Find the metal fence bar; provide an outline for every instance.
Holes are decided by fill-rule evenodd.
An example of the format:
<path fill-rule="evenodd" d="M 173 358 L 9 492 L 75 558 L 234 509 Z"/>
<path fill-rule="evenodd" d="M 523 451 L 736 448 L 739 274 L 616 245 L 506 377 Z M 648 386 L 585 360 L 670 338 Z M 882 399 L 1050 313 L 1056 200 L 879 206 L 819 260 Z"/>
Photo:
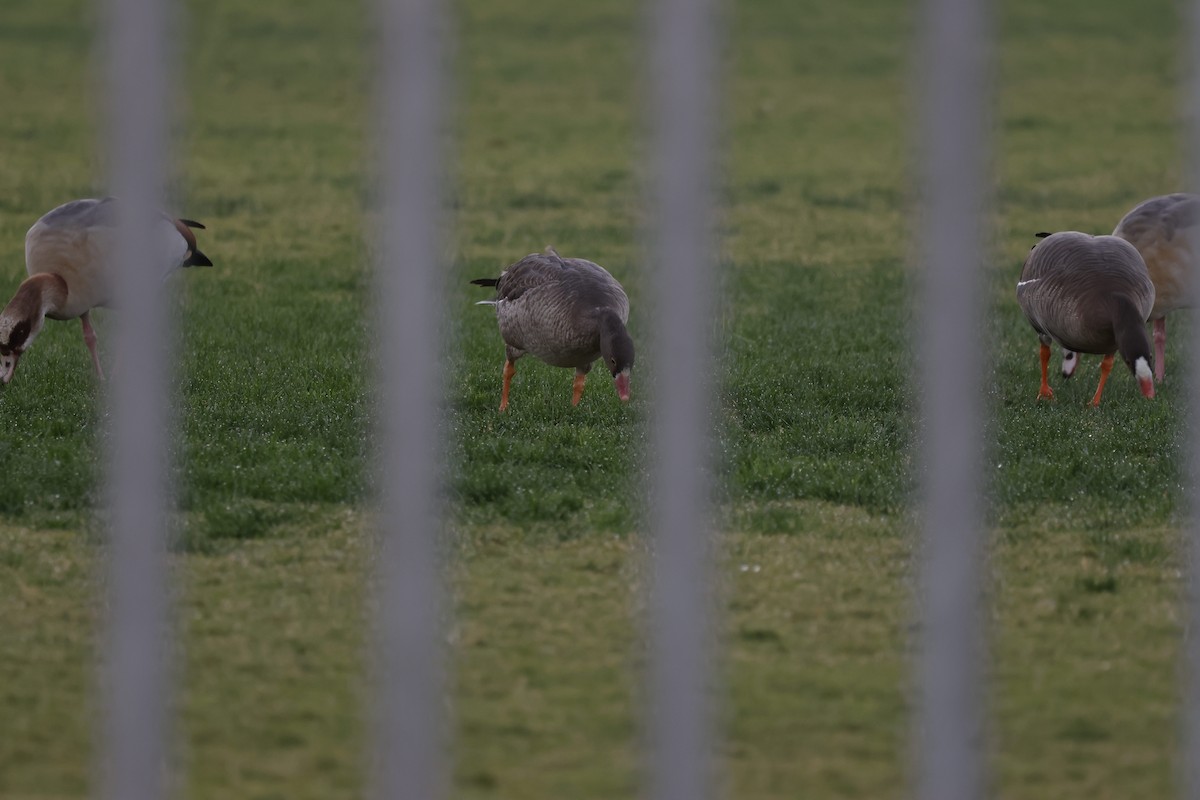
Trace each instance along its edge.
<path fill-rule="evenodd" d="M 710 471 L 711 397 L 716 388 L 710 346 L 715 261 L 712 231 L 712 165 L 716 125 L 717 71 L 717 10 L 715 0 L 657 0 L 653 6 L 651 53 L 653 114 L 656 126 L 652 153 L 656 175 L 654 200 L 657 223 L 653 245 L 657 321 L 655 337 L 657 383 L 653 435 L 655 460 L 652 506 L 654 576 L 651 595 L 650 736 L 653 756 L 650 795 L 658 800 L 702 800 L 713 795 L 714 736 L 711 691 L 713 652 L 710 617 L 712 576 L 711 475 Z"/>
<path fill-rule="evenodd" d="M 108 492 L 110 506 L 108 608 L 104 660 L 104 720 L 99 744 L 101 795 L 112 800 L 148 800 L 165 796 L 170 725 L 167 712 L 169 688 L 168 642 L 170 617 L 164 558 L 168 491 L 167 317 L 162 295 L 163 260 L 155 258 L 153 230 L 161 198 L 167 153 L 169 50 L 166 0 L 106 0 L 105 8 L 109 101 L 108 135 L 113 192 L 122 200 L 121 224 L 117 233 L 115 293 L 120 300 L 113 340 L 115 369 L 111 370 L 108 392 L 110 406 Z"/>
<path fill-rule="evenodd" d="M 440 164 L 444 91 L 443 71 L 445 34 L 440 0 L 376 0 L 378 31 L 377 151 L 381 160 L 381 211 L 377 227 L 377 386 L 380 393 L 377 414 L 381 549 L 378 566 L 379 586 L 376 641 L 376 711 L 371 795 L 380 800 L 431 800 L 443 794 L 443 638 L 440 634 L 441 582 L 436 545 L 440 514 L 437 497 L 441 460 L 439 434 L 441 291 L 439 276 Z"/>
<path fill-rule="evenodd" d="M 1187 417 L 1190 445 L 1184 468 L 1188 522 L 1185 527 L 1185 616 L 1183 636 L 1181 680 L 1182 698 L 1182 728 L 1179 783 L 1180 795 L 1188 800 L 1200 800 L 1200 326 L 1193 319 Z M 1179 98 L 1187 121 L 1185 154 L 1186 176 L 1189 191 L 1200 192 L 1200 0 L 1193 0 L 1184 7 L 1188 32 L 1186 63 L 1188 68 L 1184 83 L 1184 97 Z M 1200 285 L 1193 270 L 1192 285 L 1188 287 L 1193 299 L 1192 306 L 1197 307 L 1196 299 L 1200 298 Z M 1200 238 L 1193 227 L 1188 230 L 1192 252 L 1200 253 Z"/>
<path fill-rule="evenodd" d="M 982 400 L 979 361 L 980 324 L 979 277 L 982 265 L 982 218 L 986 169 L 987 59 L 986 10 L 984 0 L 924 0 L 922 5 L 919 79 L 923 100 L 919 135 L 922 147 L 922 224 L 918 227 L 924 268 L 918 375 L 923 424 L 923 547 L 918 590 L 921 625 L 919 660 L 918 758 L 918 796 L 927 800 L 969 800 L 983 796 L 985 780 L 983 733 L 984 618 L 981 607 L 982 564 L 985 542 L 981 513 Z"/>

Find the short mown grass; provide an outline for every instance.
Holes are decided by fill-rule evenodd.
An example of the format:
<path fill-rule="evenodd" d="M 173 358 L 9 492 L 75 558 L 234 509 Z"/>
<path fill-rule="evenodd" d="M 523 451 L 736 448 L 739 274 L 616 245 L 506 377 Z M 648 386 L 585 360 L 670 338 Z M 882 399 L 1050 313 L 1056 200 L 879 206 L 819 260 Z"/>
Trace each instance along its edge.
<path fill-rule="evenodd" d="M 643 619 L 651 544 L 645 539 L 646 420 L 655 385 L 646 257 L 639 3 L 623 0 L 578 4 L 472 1 L 458 4 L 454 142 L 446 278 L 447 575 L 454 797 L 628 798 L 642 779 Z M 720 300 L 713 365 L 719 556 L 721 784 L 735 798 L 903 797 L 909 773 L 916 412 L 910 333 L 925 310 L 914 304 L 910 51 L 916 19 L 906 4 L 761 1 L 730 8 L 719 225 Z M 179 512 L 169 558 L 179 622 L 174 772 L 189 797 L 323 799 L 362 794 L 367 693 L 364 681 L 370 546 L 372 180 L 368 130 L 370 25 L 361 8 L 311 0 L 188 4 L 173 194 L 179 211 L 207 223 L 200 240 L 216 266 L 176 275 L 175 481 Z M 993 140 L 996 152 L 981 368 L 986 376 L 990 542 L 987 594 L 994 654 L 988 686 L 996 793 L 1029 798 L 1164 797 L 1171 793 L 1179 642 L 1181 440 L 1188 320 L 1171 318 L 1167 385 L 1148 403 L 1118 366 L 1100 409 L 1089 409 L 1097 361 L 1089 357 L 1051 403 L 1036 403 L 1037 341 L 1012 298 L 1019 267 L 1037 230 L 1107 231 L 1140 198 L 1180 189 L 1174 5 L 1020 1 L 1000 8 Z M 0 798 L 84 797 L 92 774 L 96 640 L 106 543 L 98 520 L 103 388 L 92 379 L 77 323 L 50 322 L 0 403 Z M 102 117 L 83 0 L 0 6 L 0 290 L 19 283 L 23 231 L 55 203 L 103 191 L 104 162 L 93 134 Z M 546 245 L 604 263 L 630 290 L 639 360 L 628 407 L 597 369 L 578 408 L 570 408 L 570 371 L 520 361 L 509 414 L 497 414 L 503 347 L 482 290 L 467 283 Z M 109 312 L 97 319 L 105 361 Z"/>

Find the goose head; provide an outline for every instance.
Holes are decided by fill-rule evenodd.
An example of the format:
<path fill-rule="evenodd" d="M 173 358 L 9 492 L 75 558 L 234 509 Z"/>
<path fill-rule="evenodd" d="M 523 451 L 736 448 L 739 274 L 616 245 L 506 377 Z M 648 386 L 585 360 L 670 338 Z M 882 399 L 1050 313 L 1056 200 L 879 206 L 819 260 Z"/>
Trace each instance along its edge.
<path fill-rule="evenodd" d="M 1153 375 L 1148 354 L 1138 354 L 1131 357 L 1122 351 L 1122 359 L 1136 378 L 1141 392 L 1146 398 L 1153 398 L 1155 394 Z"/>
<path fill-rule="evenodd" d="M 18 361 L 26 348 L 31 344 L 37 333 L 34 329 L 34 321 L 26 317 L 19 317 L 14 314 L 10 315 L 6 313 L 0 317 L 0 383 L 8 384 L 15 373 Z"/>
<path fill-rule="evenodd" d="M 1114 332 L 1120 356 L 1137 381 L 1141 392 L 1147 399 L 1155 396 L 1152 368 L 1151 341 L 1140 314 L 1133 304 L 1125 298 L 1114 298 L 1117 309 L 1115 313 Z"/>
<path fill-rule="evenodd" d="M 621 401 L 628 402 L 630 395 L 630 376 L 635 357 L 633 341 L 619 317 L 613 312 L 602 317 L 600 347 L 602 359 L 612 375 L 617 393 Z"/>
<path fill-rule="evenodd" d="M 629 403 L 629 374 L 634 368 L 634 342 L 623 324 L 618 331 L 613 331 L 611 336 L 600 336 L 600 356 L 604 361 L 605 365 L 612 374 L 613 385 L 617 386 L 617 396 L 625 403 Z"/>
<path fill-rule="evenodd" d="M 1133 367 L 1134 374 L 1138 381 L 1140 390 L 1146 398 L 1153 398 L 1155 393 L 1153 379 L 1153 373 L 1146 357 L 1138 357 Z"/>
<path fill-rule="evenodd" d="M 8 384 L 12 379 L 21 356 L 33 343 L 42 330 L 46 314 L 65 302 L 67 291 L 66 282 L 60 277 L 46 272 L 26 278 L 12 299 L 0 314 L 0 384 Z"/>

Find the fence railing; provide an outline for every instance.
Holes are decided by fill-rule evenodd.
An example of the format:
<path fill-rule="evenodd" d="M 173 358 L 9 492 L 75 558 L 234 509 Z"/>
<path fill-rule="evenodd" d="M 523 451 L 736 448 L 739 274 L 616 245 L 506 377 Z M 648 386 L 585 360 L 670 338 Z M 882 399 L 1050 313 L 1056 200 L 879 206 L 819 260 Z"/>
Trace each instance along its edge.
<path fill-rule="evenodd" d="M 714 796 L 712 688 L 711 626 L 713 529 L 710 518 L 711 402 L 714 390 L 710 342 L 716 260 L 711 229 L 713 152 L 717 113 L 717 3 L 713 0 L 653 0 L 648 64 L 652 71 L 653 162 L 655 235 L 653 249 L 656 325 L 653 331 L 657 388 L 653 414 L 652 573 L 650 620 L 649 724 L 651 796 L 657 800 L 701 800 Z"/>
<path fill-rule="evenodd" d="M 442 707 L 444 647 L 438 498 L 441 298 L 439 244 L 448 24 L 440 0 L 375 0 L 379 41 L 376 141 L 380 172 L 377 248 L 377 479 L 380 543 L 375 598 L 373 797 L 421 799 L 446 795 Z M 967 800 L 985 795 L 983 679 L 986 655 L 981 596 L 984 537 L 981 513 L 982 408 L 978 321 L 989 102 L 987 4 L 982 0 L 923 0 L 920 24 L 921 259 L 925 267 L 919 347 L 923 454 L 923 541 L 918 588 L 917 793 L 931 800 Z M 651 795 L 664 800 L 696 800 L 714 795 L 713 653 L 710 591 L 714 532 L 710 522 L 711 326 L 716 263 L 711 221 L 721 12 L 715 0 L 652 0 L 647 64 L 651 72 L 655 295 L 659 315 L 652 339 L 660 374 L 653 418 L 653 585 L 650 620 L 649 717 Z M 166 161 L 170 5 L 163 0 L 105 0 L 109 60 L 111 184 L 130 210 L 121 227 L 117 361 L 127 367 L 110 385 L 109 494 L 111 511 L 100 793 L 112 800 L 148 800 L 169 794 L 164 772 L 169 734 L 171 613 L 163 560 L 168 502 L 168 327 L 148 225 L 162 196 Z M 1186 653 L 1185 796 L 1200 797 L 1200 681 L 1200 593 L 1192 584 Z M 1188 105 L 1194 126 L 1200 107 L 1200 48 L 1193 44 Z M 1200 324 L 1192 348 L 1193 398 L 1200 398 Z M 1200 530 L 1193 522 L 1190 571 L 1200 576 Z M 1193 184 L 1200 187 L 1200 136 L 1192 129 Z M 1200 43 L 1200 12 L 1192 12 L 1191 40 Z M 1193 434 L 1193 465 L 1200 464 L 1200 436 Z"/>
<path fill-rule="evenodd" d="M 923 319 L 918 342 L 922 453 L 923 535 L 918 584 L 918 651 L 917 768 L 919 796 L 932 800 L 967 800 L 984 796 L 982 679 L 984 659 L 984 616 L 981 612 L 984 540 L 981 513 L 982 384 L 979 278 L 983 262 L 981 229 L 986 169 L 984 138 L 988 113 L 986 11 L 985 0 L 924 0 L 918 24 L 922 33 L 918 78 L 921 98 L 919 141 L 922 146 L 919 223 Z"/>
<path fill-rule="evenodd" d="M 165 567 L 167 512 L 168 363 L 166 305 L 163 301 L 162 265 L 154 259 L 153 227 L 162 197 L 167 158 L 168 42 L 168 4 L 154 0 L 106 0 L 106 49 L 110 98 L 107 130 L 113 191 L 125 204 L 118 233 L 116 293 L 123 300 L 112 343 L 121 367 L 120 379 L 109 381 L 110 420 L 108 438 L 110 523 L 107 633 L 102 666 L 106 695 L 100 770 L 103 796 L 116 800 L 164 797 L 168 789 L 164 776 L 171 725 L 168 717 L 170 616 Z"/>
<path fill-rule="evenodd" d="M 1200 325 L 1192 324 L 1188 419 L 1182 430 L 1191 432 L 1185 469 L 1189 521 L 1185 529 L 1186 611 L 1184 622 L 1184 642 L 1181 668 L 1182 686 L 1182 752 L 1177 762 L 1182 766 L 1179 777 L 1181 796 L 1189 800 L 1200 798 L 1200 636 L 1196 635 L 1200 627 L 1200 429 L 1195 422 L 1200 419 Z M 1179 4 L 1185 16 L 1188 52 L 1183 62 L 1186 66 L 1183 97 L 1179 99 L 1186 120 L 1185 157 L 1188 189 L 1200 192 L 1200 1 Z M 1193 275 L 1190 290 L 1193 308 L 1200 307 L 1200 281 Z M 1191 252 L 1200 254 L 1200 239 L 1194 227 L 1189 229 Z"/>
<path fill-rule="evenodd" d="M 376 653 L 373 678 L 375 719 L 371 795 L 380 799 L 423 800 L 444 795 L 442 671 L 444 642 L 437 544 L 439 531 L 438 484 L 440 477 L 439 417 L 441 382 L 440 198 L 446 30 L 441 0 L 377 0 L 377 153 L 381 164 L 380 209 L 376 237 L 377 403 L 374 422 L 379 450 L 376 474 L 381 545 L 377 558 Z"/>

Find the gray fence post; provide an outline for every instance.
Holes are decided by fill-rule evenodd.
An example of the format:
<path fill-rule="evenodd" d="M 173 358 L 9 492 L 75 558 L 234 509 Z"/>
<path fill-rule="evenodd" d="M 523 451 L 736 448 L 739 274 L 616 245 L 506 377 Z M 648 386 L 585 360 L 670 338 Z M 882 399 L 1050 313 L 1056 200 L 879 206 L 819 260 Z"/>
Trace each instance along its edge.
<path fill-rule="evenodd" d="M 437 547 L 440 518 L 437 496 L 441 474 L 439 407 L 441 388 L 440 180 L 445 34 L 440 0 L 376 0 L 378 31 L 377 151 L 380 159 L 381 207 L 376 231 L 377 441 L 378 453 L 376 483 L 380 498 L 377 614 L 372 795 L 379 800 L 431 800 L 443 794 L 443 639 L 440 618 L 442 588 Z"/>
<path fill-rule="evenodd" d="M 653 437 L 655 460 L 651 518 L 654 532 L 651 608 L 650 731 L 653 753 L 650 794 L 657 800 L 700 800 L 713 796 L 714 752 L 710 605 L 713 601 L 710 444 L 713 397 L 718 388 L 711 352 L 715 255 L 712 231 L 712 164 L 716 129 L 717 67 L 717 8 L 713 0 L 658 0 L 653 4 L 651 51 L 653 119 L 656 127 L 653 145 L 655 230 L 653 257 L 657 323 L 654 329 L 656 384 Z"/>
<path fill-rule="evenodd" d="M 922 275 L 918 378 L 922 417 L 922 477 L 924 538 L 918 589 L 919 624 L 918 796 L 926 800 L 969 800 L 983 796 L 985 785 L 983 733 L 984 616 L 981 607 L 985 539 L 981 516 L 982 399 L 979 352 L 980 326 L 979 277 L 982 265 L 982 222 L 987 169 L 986 146 L 989 103 L 987 18 L 984 0 L 926 0 L 922 3 L 919 84 L 923 100 L 919 134 L 922 147 L 921 224 L 917 226 Z"/>
<path fill-rule="evenodd" d="M 1200 326 L 1193 318 L 1186 426 L 1190 440 L 1184 468 L 1188 521 L 1185 526 L 1184 562 L 1185 600 L 1181 674 L 1182 724 L 1180 763 L 1180 796 L 1189 800 L 1200 800 L 1200 497 Z M 1187 172 L 1188 190 L 1200 193 L 1200 2 L 1194 0 L 1183 7 L 1188 29 L 1184 97 L 1180 98 L 1186 121 L 1184 158 Z M 1200 299 L 1200 284 L 1193 269 L 1192 285 L 1187 288 L 1193 298 L 1192 306 L 1197 307 L 1196 299 Z M 1200 253 L 1200 238 L 1193 227 L 1188 232 L 1193 253 Z"/>
<path fill-rule="evenodd" d="M 166 0 L 109 0 L 104 4 L 109 94 L 108 142 L 111 161 L 111 185 L 123 204 L 116 246 L 116 292 L 121 308 L 114 314 L 113 367 L 109 372 L 109 405 L 107 490 L 109 503 L 108 602 L 102 671 L 104 679 L 102 739 L 98 744 L 101 795 L 111 800 L 148 800 L 165 796 L 171 727 L 168 716 L 170 612 L 165 576 L 168 480 L 168 326 L 161 279 L 164 265 L 155 255 L 153 228 L 161 197 L 166 159 L 169 60 Z"/>

